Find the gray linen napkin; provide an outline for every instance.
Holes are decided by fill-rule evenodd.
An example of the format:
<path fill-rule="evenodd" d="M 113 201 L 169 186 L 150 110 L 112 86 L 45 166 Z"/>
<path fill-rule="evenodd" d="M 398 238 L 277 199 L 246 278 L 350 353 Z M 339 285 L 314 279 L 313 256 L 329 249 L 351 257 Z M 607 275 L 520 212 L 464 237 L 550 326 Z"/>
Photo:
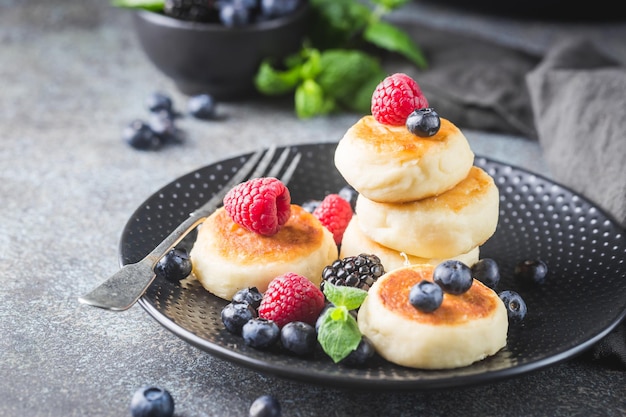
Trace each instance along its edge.
<path fill-rule="evenodd" d="M 429 100 L 430 104 L 460 127 L 519 135 L 521 139 L 538 140 L 545 154 L 546 162 L 555 180 L 590 199 L 626 228 L 626 69 L 617 62 L 605 56 L 591 43 L 582 39 L 572 39 L 556 44 L 543 56 L 535 56 L 463 34 L 412 25 L 402 27 L 421 45 L 429 61 L 429 69 L 423 70 L 400 66 L 401 70 L 415 77 Z M 607 366 L 626 369 L 626 320 L 589 350 L 584 357 Z"/>
<path fill-rule="evenodd" d="M 526 78 L 539 139 L 547 162 L 556 180 L 584 195 L 602 207 L 626 229 L 626 69 L 617 62 L 599 52 L 592 43 L 584 39 L 573 39 L 558 43 L 547 54 L 539 66 L 529 73 Z M 599 342 L 587 353 L 587 357 L 612 365 L 626 369 L 626 322 L 622 322 L 615 330 Z"/>
<path fill-rule="evenodd" d="M 582 38 L 560 42 L 552 48 L 538 67 L 528 74 L 526 78 L 539 139 L 547 162 L 556 180 L 589 198 L 614 216 L 617 221 L 626 229 L 626 69 L 617 62 L 599 52 L 592 43 Z"/>

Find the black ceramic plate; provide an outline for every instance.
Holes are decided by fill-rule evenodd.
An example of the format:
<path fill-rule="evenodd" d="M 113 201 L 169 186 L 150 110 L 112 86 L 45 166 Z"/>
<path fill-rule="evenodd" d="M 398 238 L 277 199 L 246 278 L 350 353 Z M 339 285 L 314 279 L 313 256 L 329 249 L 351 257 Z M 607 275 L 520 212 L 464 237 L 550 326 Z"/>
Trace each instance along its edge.
<path fill-rule="evenodd" d="M 160 323 L 182 339 L 216 356 L 265 373 L 307 382 L 344 388 L 401 389 L 416 390 L 469 385 L 511 377 L 557 363 L 583 351 L 608 333 L 626 314 L 626 236 L 614 221 L 589 201 L 566 188 L 535 174 L 477 156 L 475 163 L 493 176 L 500 190 L 500 218 L 496 232 L 481 249 L 481 257 L 493 257 L 500 265 L 502 277 L 498 290 L 513 289 L 522 294 L 528 306 L 528 315 L 521 325 L 510 325 L 507 347 L 492 357 L 463 368 L 433 371 L 409 369 L 376 358 L 365 368 L 351 368 L 335 364 L 322 352 L 317 352 L 312 358 L 302 359 L 275 351 L 263 351 L 245 346 L 240 338 L 227 332 L 221 323 L 220 310 L 227 302 L 208 293 L 191 277 L 176 285 L 157 278 L 140 302 L 143 308 Z M 243 163 L 249 155 L 238 157 L 210 165 L 188 174 L 167 185 L 146 200 L 131 217 L 123 232 L 120 245 L 120 260 L 122 264 L 138 261 L 194 209 L 211 197 Z M 329 193 L 336 192 L 346 184 L 334 167 L 333 156 L 336 143 L 299 145 L 303 158 L 289 186 L 294 204 L 310 199 L 320 199 Z M 520 260 L 541 257 L 549 266 L 549 279 L 545 285 L 534 289 L 521 286 L 512 279 L 513 266 Z"/>

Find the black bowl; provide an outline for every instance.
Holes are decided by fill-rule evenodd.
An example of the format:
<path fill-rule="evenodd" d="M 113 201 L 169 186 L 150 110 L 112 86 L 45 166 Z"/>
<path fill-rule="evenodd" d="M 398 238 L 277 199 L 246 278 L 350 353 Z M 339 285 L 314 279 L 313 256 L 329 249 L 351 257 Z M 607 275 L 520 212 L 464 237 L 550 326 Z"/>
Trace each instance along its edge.
<path fill-rule="evenodd" d="M 216 23 L 201 23 L 179 20 L 159 13 L 142 10 L 135 11 L 134 24 L 140 43 L 151 62 L 162 72 L 173 80 L 180 91 L 188 95 L 207 93 L 221 100 L 235 100 L 255 95 L 254 77 L 262 60 L 266 58 L 278 61 L 300 49 L 309 25 L 309 5 L 304 1 L 302 6 L 291 15 L 244 26 L 232 28 Z"/>

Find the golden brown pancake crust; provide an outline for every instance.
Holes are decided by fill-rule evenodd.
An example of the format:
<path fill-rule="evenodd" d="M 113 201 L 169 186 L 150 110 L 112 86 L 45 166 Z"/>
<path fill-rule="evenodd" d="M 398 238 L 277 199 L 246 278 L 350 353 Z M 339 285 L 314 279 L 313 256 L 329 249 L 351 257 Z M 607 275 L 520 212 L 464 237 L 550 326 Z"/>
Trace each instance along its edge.
<path fill-rule="evenodd" d="M 487 190 L 495 186 L 493 178 L 480 168 L 475 166 L 472 166 L 466 178 L 461 181 L 457 186 L 439 195 L 423 199 L 415 203 L 427 210 L 444 208 L 455 212 L 459 212 L 478 198 L 482 198 Z"/>
<path fill-rule="evenodd" d="M 382 124 L 376 121 L 372 115 L 367 115 L 349 129 L 354 132 L 350 136 L 352 141 L 356 143 L 360 143 L 368 148 L 372 148 L 377 154 L 391 154 L 403 161 L 421 158 L 432 147 L 437 146 L 441 146 L 441 142 L 444 142 L 448 136 L 460 134 L 460 130 L 447 119 L 441 118 L 441 127 L 437 134 L 431 137 L 419 137 L 411 133 L 404 125 L 400 126 L 392 126 Z"/>
<path fill-rule="evenodd" d="M 237 261 L 242 264 L 249 264 L 275 262 L 285 258 L 298 258 L 310 253 L 318 248 L 322 244 L 323 236 L 319 221 L 311 214 L 298 205 L 291 204 L 291 217 L 276 235 L 265 236 L 249 231 L 235 223 L 223 208 L 219 209 L 212 220 L 203 226 L 213 228 L 212 235 L 222 237 L 214 244 L 220 255 L 225 258 L 229 258 L 235 254 L 246 254 Z"/>
<path fill-rule="evenodd" d="M 445 294 L 441 306 L 433 312 L 425 313 L 412 306 L 409 301 L 409 292 L 413 286 L 423 280 L 433 281 L 432 277 L 435 266 L 426 264 L 390 271 L 387 276 L 383 277 L 384 281 L 380 283 L 379 295 L 386 308 L 407 319 L 433 325 L 454 325 L 463 324 L 476 319 L 487 317 L 492 314 L 496 307 L 496 300 L 491 290 L 475 279 L 469 291 L 459 295 Z"/>

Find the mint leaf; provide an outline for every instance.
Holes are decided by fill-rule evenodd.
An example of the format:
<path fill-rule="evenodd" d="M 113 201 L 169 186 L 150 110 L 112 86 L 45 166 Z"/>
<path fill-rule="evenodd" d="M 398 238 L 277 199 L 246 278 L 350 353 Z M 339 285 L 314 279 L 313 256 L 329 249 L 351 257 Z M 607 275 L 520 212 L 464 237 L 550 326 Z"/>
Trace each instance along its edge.
<path fill-rule="evenodd" d="M 372 95 L 380 81 L 386 76 L 385 72 L 380 74 L 374 75 L 368 80 L 364 81 L 361 85 L 353 94 L 350 101 L 342 101 L 342 103 L 347 108 L 356 112 L 366 114 L 371 112 Z"/>
<path fill-rule="evenodd" d="M 373 4 L 382 6 L 385 9 L 390 11 L 398 8 L 405 5 L 411 1 L 412 0 L 371 0 Z"/>
<path fill-rule="evenodd" d="M 152 11 L 162 11 L 164 7 L 164 0 L 111 0 L 111 4 L 116 7 L 144 9 Z"/>
<path fill-rule="evenodd" d="M 298 117 L 304 119 L 320 115 L 328 114 L 335 109 L 335 103 L 332 98 L 326 97 L 321 87 L 313 80 L 307 79 L 295 89 L 295 109 Z"/>
<path fill-rule="evenodd" d="M 315 49 L 307 49 L 307 59 L 302 63 L 300 71 L 303 79 L 314 79 L 320 72 L 322 70 L 321 57 L 319 50 Z"/>
<path fill-rule="evenodd" d="M 356 310 L 362 303 L 367 295 L 367 291 L 355 287 L 341 286 L 334 285 L 328 282 L 326 282 L 324 286 L 324 294 L 331 303 L 338 307 L 344 307 L 348 310 Z"/>
<path fill-rule="evenodd" d="M 417 66 L 423 69 L 427 67 L 427 62 L 421 50 L 408 34 L 399 28 L 385 22 L 378 21 L 370 24 L 364 31 L 363 36 L 367 41 L 381 48 L 398 53 L 407 58 Z"/>
<path fill-rule="evenodd" d="M 321 70 L 316 80 L 323 90 L 340 104 L 347 108 L 354 108 L 353 103 L 353 98 L 356 92 L 360 90 L 363 84 L 376 77 L 379 81 L 384 78 L 385 74 L 378 60 L 364 52 L 355 50 L 331 49 L 322 52 L 320 58 L 320 64 Z M 369 106 L 362 110 L 369 111 Z"/>
<path fill-rule="evenodd" d="M 300 67 L 294 66 L 295 67 L 283 71 L 279 71 L 273 68 L 269 61 L 265 60 L 260 65 L 254 80 L 255 86 L 259 92 L 271 96 L 281 95 L 295 90 L 300 81 Z"/>
<path fill-rule="evenodd" d="M 335 363 L 339 362 L 347 356 L 358 347 L 362 337 L 356 321 L 345 306 L 329 307 L 320 319 L 321 321 L 318 332 L 318 341 L 326 354 L 332 358 Z"/>
<path fill-rule="evenodd" d="M 312 45 L 320 49 L 337 48 L 348 47 L 350 42 L 365 28 L 372 15 L 370 8 L 365 5 L 353 0 L 310 0 L 312 10 L 311 29 L 309 35 Z"/>

